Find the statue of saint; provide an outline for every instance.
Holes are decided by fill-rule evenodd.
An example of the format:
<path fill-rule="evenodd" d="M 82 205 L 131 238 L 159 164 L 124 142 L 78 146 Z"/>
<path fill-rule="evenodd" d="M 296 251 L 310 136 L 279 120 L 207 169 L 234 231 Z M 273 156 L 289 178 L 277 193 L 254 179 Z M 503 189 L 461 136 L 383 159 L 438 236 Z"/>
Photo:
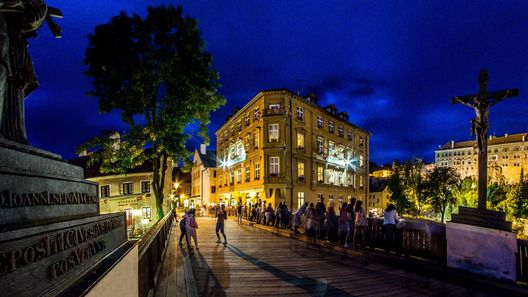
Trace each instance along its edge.
<path fill-rule="evenodd" d="M 0 137 L 24 144 L 28 144 L 25 127 L 24 104 L 24 98 L 37 88 L 38 82 L 35 75 L 31 58 L 27 49 L 28 45 L 26 39 L 36 36 L 36 32 L 48 15 L 48 8 L 43 1 L 39 0 L 0 0 Z"/>

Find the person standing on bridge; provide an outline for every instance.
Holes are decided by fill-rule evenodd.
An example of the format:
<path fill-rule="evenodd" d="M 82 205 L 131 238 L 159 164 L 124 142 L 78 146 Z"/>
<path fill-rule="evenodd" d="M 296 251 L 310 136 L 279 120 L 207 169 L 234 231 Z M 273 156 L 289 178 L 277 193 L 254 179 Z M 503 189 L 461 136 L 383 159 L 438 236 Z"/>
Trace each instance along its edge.
<path fill-rule="evenodd" d="M 345 243 L 344 247 L 346 248 L 350 248 L 351 247 L 350 242 L 354 240 L 353 239 L 355 228 L 355 216 L 354 207 L 356 200 L 355 198 L 350 198 L 350 201 L 346 209 L 347 221 L 347 227 L 348 231 L 347 235 L 345 239 Z"/>
<path fill-rule="evenodd" d="M 221 232 L 224 238 L 224 245 L 227 245 L 227 241 L 226 236 L 224 230 L 224 223 L 227 218 L 227 213 L 225 209 L 225 205 L 222 204 L 219 211 L 218 211 L 216 215 L 217 219 L 216 228 L 217 243 L 221 243 L 219 232 Z"/>
<path fill-rule="evenodd" d="M 242 219 L 243 211 L 242 200 L 239 200 L 237 208 L 237 221 L 238 225 L 242 225 Z"/>

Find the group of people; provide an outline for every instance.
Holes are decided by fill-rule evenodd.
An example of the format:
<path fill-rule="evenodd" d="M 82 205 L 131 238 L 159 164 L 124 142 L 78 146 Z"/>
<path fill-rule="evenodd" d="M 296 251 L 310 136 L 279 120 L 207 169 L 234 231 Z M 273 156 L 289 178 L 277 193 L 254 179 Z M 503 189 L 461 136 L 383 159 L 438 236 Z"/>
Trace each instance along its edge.
<path fill-rule="evenodd" d="M 306 235 L 315 238 L 336 242 L 343 244 L 345 248 L 364 246 L 366 241 L 368 222 L 365 210 L 362 205 L 362 201 L 351 198 L 349 203 L 343 203 L 339 209 L 335 209 L 332 202 L 327 210 L 323 198 L 316 204 L 305 202 L 294 215 L 292 222 L 294 232 L 299 233 L 298 228 L 304 227 Z M 400 219 L 393 204 L 389 204 L 384 214 L 383 231 L 384 238 L 389 245 L 393 245 L 395 238 L 396 224 Z"/>
<path fill-rule="evenodd" d="M 196 209 L 190 209 L 184 213 L 180 221 L 179 222 L 180 226 L 180 230 L 179 245 L 182 246 L 182 242 L 184 237 L 185 237 L 188 249 L 192 250 L 193 248 L 191 244 L 191 237 L 194 241 L 194 249 L 199 250 L 197 234 L 198 225 L 196 219 Z M 228 215 L 224 205 L 221 205 L 219 209 L 216 212 L 216 229 L 217 243 L 222 243 L 220 236 L 221 233 L 224 239 L 223 244 L 227 246 L 227 238 L 226 238 L 224 225 Z M 175 208 L 173 209 L 174 217 L 176 218 Z"/>
<path fill-rule="evenodd" d="M 361 201 L 352 197 L 348 203 L 344 202 L 338 210 L 332 203 L 326 208 L 323 196 L 317 204 L 305 202 L 293 215 L 284 202 L 279 203 L 274 210 L 271 203 L 266 206 L 265 202 L 260 201 L 251 207 L 249 217 L 245 216 L 247 211 L 240 201 L 236 210 L 237 222 L 240 226 L 244 216 L 252 222 L 278 228 L 288 228 L 299 234 L 299 228 L 304 227 L 306 235 L 317 239 L 338 242 L 346 248 L 364 246 L 366 241 L 368 222 L 366 214 Z M 195 209 L 191 209 L 184 214 L 180 223 L 181 234 L 179 240 L 180 246 L 185 236 L 189 250 L 191 248 L 191 237 L 194 241 L 195 247 L 198 250 L 198 242 L 196 230 L 197 226 Z M 389 204 L 385 210 L 382 230 L 384 239 L 389 246 L 395 242 L 396 226 L 400 219 L 393 204 Z M 227 240 L 224 229 L 224 225 L 228 215 L 224 205 L 215 211 L 216 221 L 216 229 L 217 243 L 222 243 L 220 233 L 223 237 L 223 244 L 227 246 Z"/>
<path fill-rule="evenodd" d="M 291 220 L 292 214 L 285 202 L 280 202 L 274 209 L 270 202 L 266 207 L 266 203 L 260 200 L 252 206 L 250 206 L 250 210 L 248 220 L 255 223 L 262 224 L 268 226 L 273 226 L 279 228 L 291 228 Z M 239 213 L 243 216 L 243 210 Z"/>

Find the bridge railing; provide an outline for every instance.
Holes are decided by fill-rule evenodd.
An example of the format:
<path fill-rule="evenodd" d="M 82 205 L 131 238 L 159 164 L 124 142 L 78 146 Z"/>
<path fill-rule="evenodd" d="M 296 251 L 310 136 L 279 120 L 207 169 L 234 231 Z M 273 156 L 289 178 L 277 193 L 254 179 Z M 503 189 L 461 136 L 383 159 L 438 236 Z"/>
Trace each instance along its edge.
<path fill-rule="evenodd" d="M 517 242 L 516 264 L 517 268 L 517 280 L 523 282 L 527 283 L 528 281 L 528 240 L 524 240 L 518 239 Z"/>
<path fill-rule="evenodd" d="M 395 238 L 395 243 L 391 246 L 386 245 L 383 236 L 382 226 L 384 220 L 375 218 L 368 218 L 369 224 L 367 230 L 367 245 L 373 248 L 380 248 L 397 252 L 412 256 L 416 256 L 436 261 L 441 263 L 445 263 L 447 250 L 446 234 L 445 225 L 435 222 L 424 220 L 416 220 L 410 219 L 399 223 L 396 230 Z"/>
<path fill-rule="evenodd" d="M 149 292 L 155 289 L 162 262 L 163 254 L 165 250 L 169 234 L 174 218 L 171 211 L 154 226 L 151 229 L 138 243 L 139 249 L 138 281 L 139 289 L 139 297 L 144 297 L 149 296 Z"/>

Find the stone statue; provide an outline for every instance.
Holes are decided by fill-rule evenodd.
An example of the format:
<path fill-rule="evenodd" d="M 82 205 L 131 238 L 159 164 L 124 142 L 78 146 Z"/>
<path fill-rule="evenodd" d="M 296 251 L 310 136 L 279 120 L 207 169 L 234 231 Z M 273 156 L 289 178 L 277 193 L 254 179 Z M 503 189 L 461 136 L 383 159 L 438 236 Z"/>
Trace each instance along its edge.
<path fill-rule="evenodd" d="M 49 9 L 45 3 L 41 0 L 0 0 L 0 137 L 23 144 L 28 144 L 25 127 L 24 104 L 24 98 L 37 88 L 38 84 L 30 55 L 27 49 L 28 45 L 26 39 L 36 36 L 36 30 L 40 28 L 43 22 L 47 21 L 55 35 L 58 31 L 58 27 L 51 21 Z"/>

